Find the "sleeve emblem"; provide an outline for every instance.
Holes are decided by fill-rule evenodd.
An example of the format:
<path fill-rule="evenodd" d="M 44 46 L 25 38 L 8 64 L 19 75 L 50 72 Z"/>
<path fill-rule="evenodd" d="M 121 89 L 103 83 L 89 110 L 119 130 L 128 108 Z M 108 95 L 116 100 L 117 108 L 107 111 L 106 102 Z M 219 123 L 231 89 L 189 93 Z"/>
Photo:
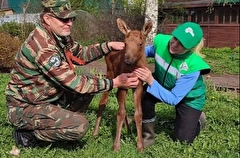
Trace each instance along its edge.
<path fill-rule="evenodd" d="M 56 67 L 60 66 L 61 62 L 61 59 L 59 55 L 53 55 L 49 60 L 49 65 L 55 68 Z"/>

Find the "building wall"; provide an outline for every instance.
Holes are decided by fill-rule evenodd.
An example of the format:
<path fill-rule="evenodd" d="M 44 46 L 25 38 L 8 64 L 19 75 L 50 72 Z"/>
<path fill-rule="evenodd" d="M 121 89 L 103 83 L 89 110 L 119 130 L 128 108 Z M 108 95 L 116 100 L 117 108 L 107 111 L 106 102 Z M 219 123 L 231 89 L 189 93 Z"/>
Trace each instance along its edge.
<path fill-rule="evenodd" d="M 239 29 L 239 25 L 209 25 L 203 24 L 205 25 L 201 25 L 202 29 L 203 29 L 205 42 L 205 47 L 215 48 L 226 47 L 234 48 L 238 46 L 239 46 L 239 36 L 240 34 Z M 173 29 L 177 27 L 177 24 L 166 24 L 164 28 L 164 33 L 169 34 L 173 31 Z"/>
<path fill-rule="evenodd" d="M 20 14 L 8 14 L 10 15 L 6 15 L 0 18 L 0 26 L 4 23 L 9 22 L 13 22 L 22 23 L 27 22 L 37 24 L 39 21 L 39 14 L 24 14 L 26 15 Z"/>
<path fill-rule="evenodd" d="M 184 14 L 175 13 L 171 14 L 174 8 L 166 10 L 169 14 L 166 18 L 164 24 L 163 31 L 161 32 L 167 33 L 171 33 L 174 28 L 180 23 L 187 22 L 185 21 L 190 21 L 198 23 L 202 28 L 204 32 L 205 44 L 206 47 L 213 47 L 217 48 L 222 47 L 227 47 L 234 48 L 239 45 L 239 34 L 240 36 L 239 29 L 239 3 L 235 3 L 231 6 L 215 5 L 211 11 L 211 14 L 208 7 L 200 6 L 196 7 L 196 5 L 188 5 L 188 7 L 184 9 Z M 177 1 L 173 0 L 171 1 Z"/>

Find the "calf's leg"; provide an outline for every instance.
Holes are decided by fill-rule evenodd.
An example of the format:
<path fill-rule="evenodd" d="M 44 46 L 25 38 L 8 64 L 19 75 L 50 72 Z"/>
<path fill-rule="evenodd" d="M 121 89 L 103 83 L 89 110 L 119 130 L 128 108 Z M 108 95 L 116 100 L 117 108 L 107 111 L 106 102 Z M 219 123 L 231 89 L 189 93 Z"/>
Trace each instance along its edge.
<path fill-rule="evenodd" d="M 119 107 L 117 115 L 117 127 L 115 140 L 113 145 L 113 149 L 114 151 L 118 151 L 120 148 L 120 142 L 121 136 L 121 132 L 125 117 L 126 117 L 126 110 L 125 103 L 127 92 L 127 90 L 123 89 L 118 89 L 117 96 Z"/>
<path fill-rule="evenodd" d="M 142 134 L 142 113 L 141 100 L 143 89 L 142 85 L 139 85 L 134 91 L 133 93 L 134 97 L 135 112 L 134 115 L 136 125 L 137 133 L 137 147 L 139 151 L 143 151 L 144 149 L 143 139 Z"/>
<path fill-rule="evenodd" d="M 104 92 L 101 98 L 99 105 L 99 107 L 97 115 L 97 119 L 95 125 L 94 131 L 93 132 L 93 136 L 97 136 L 99 132 L 99 128 L 101 121 L 103 112 L 106 106 L 108 99 L 109 92 Z"/>

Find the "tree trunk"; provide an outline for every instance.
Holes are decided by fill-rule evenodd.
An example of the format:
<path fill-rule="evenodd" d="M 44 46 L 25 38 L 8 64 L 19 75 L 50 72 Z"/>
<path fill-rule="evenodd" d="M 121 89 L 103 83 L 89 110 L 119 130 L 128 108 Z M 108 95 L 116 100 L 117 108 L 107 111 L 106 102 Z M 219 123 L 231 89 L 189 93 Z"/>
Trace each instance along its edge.
<path fill-rule="evenodd" d="M 145 18 L 145 22 L 148 22 L 146 21 L 151 20 L 153 23 L 153 27 L 151 31 L 148 35 L 146 42 L 146 45 L 148 45 L 152 44 L 153 40 L 153 39 L 155 36 L 157 32 L 158 18 L 158 0 L 146 0 L 146 5 Z"/>
<path fill-rule="evenodd" d="M 112 0 L 112 15 L 115 15 L 116 11 L 116 0 Z"/>

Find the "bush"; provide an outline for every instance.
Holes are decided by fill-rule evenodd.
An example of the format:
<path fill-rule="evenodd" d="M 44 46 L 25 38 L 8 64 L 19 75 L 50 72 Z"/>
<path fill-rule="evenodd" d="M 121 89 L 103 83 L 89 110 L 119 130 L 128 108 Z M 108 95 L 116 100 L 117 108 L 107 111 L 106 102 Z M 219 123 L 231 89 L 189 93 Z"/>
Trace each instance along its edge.
<path fill-rule="evenodd" d="M 11 68 L 13 63 L 16 52 L 20 49 L 21 44 L 21 40 L 17 37 L 12 37 L 9 33 L 1 32 L 0 33 L 0 51 L 0 68 Z"/>
<path fill-rule="evenodd" d="M 1 35 L 0 44 L 0 68 L 1 72 L 9 72 L 9 71 L 12 67 L 12 66 L 16 52 L 20 49 L 21 43 L 26 39 L 28 35 L 35 27 L 36 26 L 32 23 L 28 23 L 22 24 L 15 22 L 9 22 L 2 24 L 0 27 L 0 37 Z"/>
<path fill-rule="evenodd" d="M 24 41 L 27 37 L 30 32 L 35 28 L 35 25 L 32 23 L 28 23 L 22 24 L 15 22 L 7 22 L 3 24 L 2 24 L 0 28 L 0 32 L 5 32 L 9 33 L 12 37 L 16 37 L 20 38 L 21 41 Z"/>
<path fill-rule="evenodd" d="M 123 19 L 126 23 L 131 29 L 136 29 L 141 30 L 143 26 L 144 22 L 144 16 L 142 15 L 132 15 L 128 14 L 120 13 L 116 15 L 112 15 L 109 13 L 103 13 L 98 15 L 94 15 L 82 10 L 77 11 L 78 15 L 73 25 L 72 33 L 74 40 L 78 41 L 79 42 L 83 45 L 85 45 L 99 43 L 107 41 L 121 41 L 124 39 L 124 35 L 118 29 L 116 20 L 119 18 Z"/>

